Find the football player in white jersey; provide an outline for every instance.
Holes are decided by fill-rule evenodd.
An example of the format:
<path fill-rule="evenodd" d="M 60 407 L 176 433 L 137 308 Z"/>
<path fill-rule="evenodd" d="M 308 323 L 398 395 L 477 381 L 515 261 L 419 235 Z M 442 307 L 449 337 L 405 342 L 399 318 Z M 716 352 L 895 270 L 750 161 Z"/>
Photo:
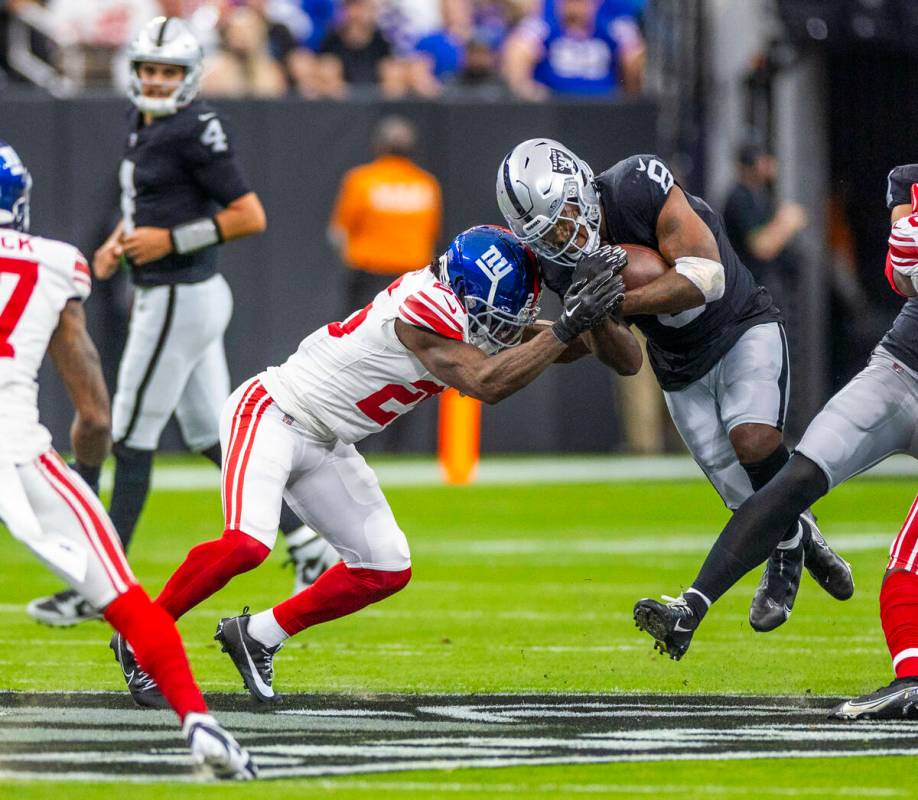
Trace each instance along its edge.
<path fill-rule="evenodd" d="M 536 323 L 541 283 L 534 255 L 505 229 L 482 225 L 457 236 L 446 253 L 429 266 L 399 278 L 362 310 L 313 332 L 282 366 L 272 367 L 242 384 L 228 399 L 222 415 L 224 533 L 220 539 L 197 545 L 168 582 L 157 601 L 175 620 L 226 584 L 232 577 L 260 565 L 274 547 L 282 499 L 335 549 L 342 559 L 306 589 L 269 610 L 221 620 L 216 636 L 239 670 L 252 695 L 263 702 L 272 700 L 273 657 L 286 639 L 303 629 L 356 611 L 405 587 L 411 575 L 410 549 L 375 476 L 354 445 L 449 386 L 488 403 L 496 403 L 534 380 L 550 363 L 586 352 L 578 336 L 596 326 L 620 328 L 611 315 L 625 294 L 620 274 L 598 266 L 613 256 L 609 247 L 595 253 L 597 277 L 576 285 L 566 294 L 563 315 L 554 323 Z M 127 675 L 136 665 L 121 662 Z"/>
<path fill-rule="evenodd" d="M 219 778 L 254 778 L 256 771 L 250 757 L 210 714 L 193 677 L 174 621 L 151 601 L 132 574 L 115 531 L 101 503 L 82 477 L 68 467 L 51 445 L 50 433 L 39 423 L 37 373 L 46 351 L 50 354 L 75 405 L 76 415 L 71 430 L 72 446 L 81 472 L 97 472 L 109 449 L 111 428 L 108 396 L 95 347 L 87 334 L 82 304 L 91 291 L 88 263 L 73 245 L 28 235 L 31 177 L 13 148 L 0 140 L 0 409 L 0 517 L 14 537 L 92 604 L 129 644 L 162 690 L 160 697 L 178 713 L 195 760 L 212 768 Z"/>

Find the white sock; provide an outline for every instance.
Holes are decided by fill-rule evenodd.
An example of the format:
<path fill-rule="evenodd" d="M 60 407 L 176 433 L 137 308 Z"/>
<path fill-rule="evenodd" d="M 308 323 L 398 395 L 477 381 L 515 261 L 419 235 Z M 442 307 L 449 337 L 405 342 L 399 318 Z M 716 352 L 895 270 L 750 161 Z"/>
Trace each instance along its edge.
<path fill-rule="evenodd" d="M 247 629 L 249 634 L 265 646 L 271 648 L 278 646 L 289 638 L 289 634 L 279 625 L 274 615 L 273 609 L 269 609 L 250 616 Z"/>
<path fill-rule="evenodd" d="M 800 543 L 802 539 L 802 524 L 798 521 L 795 534 L 791 538 L 780 541 L 777 546 L 777 549 L 787 550 L 796 548 Z"/>

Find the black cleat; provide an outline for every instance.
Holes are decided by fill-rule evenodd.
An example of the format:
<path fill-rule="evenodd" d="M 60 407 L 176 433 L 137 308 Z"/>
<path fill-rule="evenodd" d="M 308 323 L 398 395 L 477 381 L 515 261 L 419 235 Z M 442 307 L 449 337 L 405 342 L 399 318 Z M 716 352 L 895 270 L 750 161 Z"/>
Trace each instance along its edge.
<path fill-rule="evenodd" d="M 750 606 L 749 615 L 749 623 L 756 631 L 763 632 L 771 631 L 785 622 L 790 615 L 798 591 L 804 563 L 804 554 L 803 547 L 799 545 L 790 549 L 776 548 L 769 557 L 765 569 Z"/>
<path fill-rule="evenodd" d="M 861 720 L 885 720 L 918 719 L 918 677 L 908 677 L 895 680 L 872 693 L 843 702 L 829 713 L 829 718 L 852 721 Z"/>
<path fill-rule="evenodd" d="M 821 534 L 811 512 L 805 512 L 800 518 L 803 525 L 804 564 L 812 577 L 829 595 L 838 600 L 846 600 L 852 597 L 855 589 L 850 565 L 830 548 Z"/>
<path fill-rule="evenodd" d="M 245 608 L 241 616 L 221 619 L 217 627 L 214 639 L 221 643 L 223 652 L 228 654 L 242 677 L 245 686 L 254 697 L 261 702 L 267 703 L 275 700 L 276 695 L 272 687 L 273 675 L 273 658 L 284 644 L 269 648 L 248 634 L 248 622 L 250 618 Z"/>
<path fill-rule="evenodd" d="M 90 620 L 101 619 L 102 614 L 73 589 L 67 589 L 53 595 L 36 599 L 30 602 L 26 608 L 27 613 L 38 622 L 55 627 L 66 627 Z"/>
<path fill-rule="evenodd" d="M 140 707 L 158 709 L 169 709 L 170 705 L 151 675 L 141 668 L 123 636 L 116 632 L 110 642 L 110 647 L 114 652 L 115 657 L 121 667 L 128 688 L 136 704 Z"/>
<path fill-rule="evenodd" d="M 634 607 L 633 614 L 636 626 L 648 633 L 656 640 L 653 647 L 663 654 L 668 654 L 672 660 L 679 660 L 685 655 L 699 621 L 694 613 L 682 596 L 674 599 L 664 596 L 665 604 L 647 598 L 639 600 Z"/>

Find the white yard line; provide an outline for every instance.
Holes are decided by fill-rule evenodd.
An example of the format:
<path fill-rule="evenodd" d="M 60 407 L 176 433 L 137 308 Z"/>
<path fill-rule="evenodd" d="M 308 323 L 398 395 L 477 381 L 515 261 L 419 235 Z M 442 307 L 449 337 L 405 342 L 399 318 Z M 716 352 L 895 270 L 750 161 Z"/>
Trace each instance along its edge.
<path fill-rule="evenodd" d="M 485 457 L 479 466 L 476 485 L 527 485 L 550 484 L 616 483 L 636 481 L 705 479 L 697 465 L 687 456 L 656 456 L 652 457 L 624 456 L 542 456 L 538 457 Z M 444 483 L 436 460 L 411 458 L 401 461 L 390 459 L 375 461 L 371 457 L 370 462 L 384 487 L 438 486 Z M 161 465 L 154 468 L 153 489 L 176 491 L 219 490 L 219 471 L 207 463 L 196 465 Z M 870 471 L 870 477 L 918 478 L 918 461 L 903 454 L 890 458 Z M 103 472 L 102 487 L 111 489 L 112 474 L 110 466 Z"/>

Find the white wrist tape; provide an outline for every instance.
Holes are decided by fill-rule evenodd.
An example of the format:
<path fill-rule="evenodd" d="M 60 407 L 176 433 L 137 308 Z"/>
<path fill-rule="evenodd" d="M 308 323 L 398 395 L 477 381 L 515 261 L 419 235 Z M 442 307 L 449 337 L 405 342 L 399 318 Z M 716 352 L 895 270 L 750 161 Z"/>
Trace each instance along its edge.
<path fill-rule="evenodd" d="M 692 256 L 676 258 L 674 269 L 690 281 L 701 291 L 706 303 L 721 299 L 725 290 L 725 276 L 723 264 L 707 258 Z"/>
<path fill-rule="evenodd" d="M 170 230 L 174 251 L 179 254 L 187 254 L 211 246 L 219 244 L 222 240 L 219 230 L 213 218 L 204 217 L 193 221 L 176 226 Z"/>

